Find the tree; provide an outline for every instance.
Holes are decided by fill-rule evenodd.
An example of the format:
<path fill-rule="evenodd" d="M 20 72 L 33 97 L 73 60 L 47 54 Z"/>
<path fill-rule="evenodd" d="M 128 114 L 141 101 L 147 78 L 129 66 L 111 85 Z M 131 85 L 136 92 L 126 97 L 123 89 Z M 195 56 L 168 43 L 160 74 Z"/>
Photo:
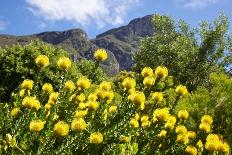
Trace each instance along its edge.
<path fill-rule="evenodd" d="M 191 29 L 188 24 L 181 20 L 176 23 L 172 18 L 168 16 L 164 16 L 155 14 L 153 17 L 153 25 L 155 30 L 153 36 L 144 38 L 141 43 L 140 51 L 135 53 L 133 57 L 134 63 L 134 71 L 140 71 L 140 68 L 147 66 L 154 68 L 160 65 L 164 65 L 170 69 L 172 75 L 174 75 L 181 83 L 186 85 L 190 90 L 194 90 L 198 86 L 207 86 L 210 73 L 223 70 L 231 74 L 232 54 L 232 36 L 229 35 L 228 31 L 229 25 L 228 18 L 222 14 L 218 18 L 214 20 L 213 24 L 208 23 L 204 21 L 201 23 L 200 28 Z"/>

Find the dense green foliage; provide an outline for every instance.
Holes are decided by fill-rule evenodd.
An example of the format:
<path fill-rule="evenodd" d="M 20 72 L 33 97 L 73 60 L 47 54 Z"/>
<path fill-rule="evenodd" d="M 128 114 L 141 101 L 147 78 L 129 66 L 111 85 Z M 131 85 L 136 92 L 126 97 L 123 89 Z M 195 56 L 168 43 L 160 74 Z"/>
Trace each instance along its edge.
<path fill-rule="evenodd" d="M 164 65 L 170 69 L 172 75 L 176 77 L 180 82 L 188 86 L 189 89 L 192 90 L 199 86 L 207 86 L 210 73 L 220 70 L 226 70 L 231 73 L 232 53 L 232 38 L 228 32 L 229 24 L 227 17 L 221 15 L 211 24 L 203 21 L 200 26 L 200 28 L 196 28 L 192 29 L 181 19 L 177 24 L 170 16 L 162 16 L 156 14 L 153 18 L 154 33 L 152 37 L 148 37 L 143 39 L 141 43 L 141 51 L 135 53 L 134 58 L 134 62 L 135 64 L 134 69 L 137 71 L 146 66 L 154 68 L 160 65 Z"/>

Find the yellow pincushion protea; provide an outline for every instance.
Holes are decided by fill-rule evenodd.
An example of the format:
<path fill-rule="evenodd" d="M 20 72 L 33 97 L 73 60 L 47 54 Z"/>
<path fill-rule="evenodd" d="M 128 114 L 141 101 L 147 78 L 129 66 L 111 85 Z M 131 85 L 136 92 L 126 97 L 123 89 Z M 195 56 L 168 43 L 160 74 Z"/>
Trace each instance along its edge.
<path fill-rule="evenodd" d="M 75 99 L 75 101 L 77 104 L 83 102 L 85 100 L 85 96 L 82 92 L 81 94 L 76 96 Z"/>
<path fill-rule="evenodd" d="M 133 117 L 130 121 L 130 125 L 135 128 L 138 128 L 139 126 L 139 122 L 134 118 Z"/>
<path fill-rule="evenodd" d="M 209 115 L 204 115 L 203 117 L 202 115 L 201 122 L 202 123 L 206 123 L 210 125 L 213 123 L 213 120 L 211 116 Z"/>
<path fill-rule="evenodd" d="M 161 130 L 161 131 L 157 136 L 160 138 L 166 138 L 167 131 L 165 130 Z"/>
<path fill-rule="evenodd" d="M 49 65 L 49 58 L 45 55 L 41 55 L 37 56 L 37 58 L 35 60 L 36 65 L 41 68 L 46 67 Z"/>
<path fill-rule="evenodd" d="M 186 127 L 182 125 L 178 125 L 176 128 L 176 130 L 175 130 L 177 134 L 186 134 L 187 132 L 187 128 Z"/>
<path fill-rule="evenodd" d="M 95 51 L 94 56 L 97 61 L 105 61 L 107 58 L 107 53 L 105 49 L 99 49 Z"/>
<path fill-rule="evenodd" d="M 211 126 L 207 123 L 202 123 L 199 125 L 199 129 L 207 133 L 209 133 L 211 130 Z"/>
<path fill-rule="evenodd" d="M 30 123 L 29 127 L 30 131 L 34 132 L 38 132 L 42 130 L 43 129 L 46 122 L 47 121 L 37 120 L 32 120 Z"/>
<path fill-rule="evenodd" d="M 101 89 L 105 91 L 110 91 L 111 89 L 111 83 L 106 81 L 102 81 L 104 82 L 101 82 L 99 86 L 100 88 Z"/>
<path fill-rule="evenodd" d="M 178 134 L 177 137 L 176 141 L 183 144 L 187 144 L 189 141 L 189 139 L 187 135 L 186 134 L 182 135 L 184 134 Z"/>
<path fill-rule="evenodd" d="M 145 115 L 143 115 L 140 120 L 141 122 L 141 126 L 144 127 L 150 126 L 149 116 Z"/>
<path fill-rule="evenodd" d="M 89 89 L 91 85 L 91 83 L 89 79 L 85 77 L 82 77 L 78 79 L 77 84 L 78 88 L 82 90 L 87 89 Z"/>
<path fill-rule="evenodd" d="M 113 105 L 114 106 L 110 106 L 109 111 L 109 113 L 112 113 L 117 112 L 117 106 Z"/>
<path fill-rule="evenodd" d="M 95 94 L 91 94 L 88 96 L 88 100 L 91 101 L 96 101 L 98 98 L 99 97 Z"/>
<path fill-rule="evenodd" d="M 95 144 L 99 144 L 103 142 L 103 135 L 99 132 L 95 132 L 91 134 L 89 138 L 90 143 Z"/>
<path fill-rule="evenodd" d="M 182 95 L 183 95 L 183 96 L 188 94 L 188 92 L 187 87 L 182 85 L 178 85 L 175 90 L 177 94 Z"/>
<path fill-rule="evenodd" d="M 21 85 L 21 87 L 22 89 L 31 90 L 33 86 L 33 82 L 34 83 L 32 80 L 27 79 L 23 81 Z"/>
<path fill-rule="evenodd" d="M 153 100 L 156 102 L 161 102 L 163 99 L 163 93 L 161 92 L 155 92 L 151 94 L 152 101 Z"/>
<path fill-rule="evenodd" d="M 59 94 L 59 92 L 52 92 L 49 96 L 49 100 L 53 101 L 54 103 L 57 102 Z"/>
<path fill-rule="evenodd" d="M 88 110 L 77 110 L 75 113 L 74 117 L 79 118 L 83 118 L 88 114 Z"/>
<path fill-rule="evenodd" d="M 168 69 L 166 67 L 162 66 L 158 66 L 155 70 L 155 75 L 160 78 L 166 78 L 168 75 Z"/>
<path fill-rule="evenodd" d="M 192 131 L 188 131 L 187 134 L 189 139 L 195 139 L 196 137 L 196 132 Z"/>
<path fill-rule="evenodd" d="M 26 107 L 32 109 L 30 108 L 35 108 L 37 110 L 41 107 L 40 104 L 40 102 L 35 98 L 37 97 L 32 97 L 28 96 L 24 98 L 22 102 L 22 106 Z"/>
<path fill-rule="evenodd" d="M 149 77 L 145 77 L 143 81 L 144 86 L 147 87 L 152 87 L 150 86 L 154 85 L 155 81 L 155 78 L 148 76 Z"/>
<path fill-rule="evenodd" d="M 153 72 L 152 68 L 148 67 L 144 67 L 141 72 L 141 75 L 144 77 L 146 77 L 151 76 L 149 77 L 153 76 Z"/>
<path fill-rule="evenodd" d="M 103 95 L 105 100 L 108 102 L 106 103 L 109 103 L 113 100 L 114 96 L 114 92 L 112 91 L 104 91 L 103 93 L 105 94 Z"/>
<path fill-rule="evenodd" d="M 160 108 L 156 109 L 153 113 L 153 120 L 158 119 L 156 120 L 163 121 L 167 121 L 169 117 L 170 113 L 169 115 L 169 109 L 167 108 L 161 108 L 163 109 Z"/>
<path fill-rule="evenodd" d="M 210 152 L 218 151 L 218 148 L 221 143 L 220 139 L 219 139 L 218 135 L 214 134 L 209 134 L 206 138 L 205 149 L 209 151 Z"/>
<path fill-rule="evenodd" d="M 122 85 L 124 88 L 124 90 L 129 90 L 133 88 L 135 88 L 136 84 L 136 83 L 135 79 L 128 77 L 124 79 L 122 83 Z"/>
<path fill-rule="evenodd" d="M 18 108 L 13 108 L 10 113 L 10 114 L 12 117 L 16 117 L 18 114 L 20 109 Z"/>
<path fill-rule="evenodd" d="M 75 88 L 75 85 L 73 81 L 69 80 L 66 82 L 65 83 L 65 87 L 64 85 L 65 90 L 70 91 L 68 92 L 72 92 Z"/>
<path fill-rule="evenodd" d="M 228 154 L 230 151 L 230 147 L 227 142 L 221 142 L 219 145 L 217 150 L 220 152 L 222 152 Z"/>
<path fill-rule="evenodd" d="M 184 110 L 180 110 L 178 113 L 178 117 L 183 120 L 186 120 L 189 116 L 189 115 L 188 111 Z"/>
<path fill-rule="evenodd" d="M 81 131 L 85 129 L 86 129 L 87 125 L 84 119 L 82 118 L 78 118 L 77 120 L 77 118 L 73 120 L 71 124 L 71 130 L 80 132 Z"/>
<path fill-rule="evenodd" d="M 174 129 L 176 121 L 176 117 L 174 116 L 169 116 L 167 120 L 167 121 L 164 126 L 166 128 L 164 129 L 169 129 L 170 130 Z"/>
<path fill-rule="evenodd" d="M 60 121 L 54 125 L 53 131 L 56 135 L 61 136 L 67 136 L 69 133 L 69 125 L 63 121 Z"/>
<path fill-rule="evenodd" d="M 99 103 L 95 101 L 88 101 L 87 104 L 89 109 L 94 110 L 95 110 L 99 107 Z"/>
<path fill-rule="evenodd" d="M 46 83 L 42 86 L 42 90 L 47 93 L 49 93 L 53 92 L 53 87 L 50 83 Z"/>
<path fill-rule="evenodd" d="M 145 102 L 146 98 L 143 92 L 135 92 L 135 93 L 128 96 L 129 100 L 137 105 L 139 105 L 141 110 L 143 110 L 145 107 Z"/>
<path fill-rule="evenodd" d="M 198 151 L 196 147 L 192 146 L 187 146 L 185 150 L 185 152 L 191 155 L 197 155 Z"/>
<path fill-rule="evenodd" d="M 64 70 L 68 70 L 71 66 L 71 60 L 67 57 L 63 57 L 59 58 L 59 60 L 57 61 L 57 65 L 60 69 Z"/>

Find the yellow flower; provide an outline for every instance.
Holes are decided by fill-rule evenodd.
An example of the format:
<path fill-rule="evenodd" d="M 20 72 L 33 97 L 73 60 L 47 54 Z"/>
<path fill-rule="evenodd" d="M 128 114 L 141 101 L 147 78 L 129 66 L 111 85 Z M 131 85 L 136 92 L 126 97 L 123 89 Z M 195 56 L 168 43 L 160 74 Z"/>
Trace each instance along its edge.
<path fill-rule="evenodd" d="M 166 138 L 167 131 L 165 130 L 161 130 L 161 131 L 158 135 L 159 138 Z"/>
<path fill-rule="evenodd" d="M 141 72 L 141 75 L 144 77 L 153 76 L 153 70 L 149 67 L 144 67 Z"/>
<path fill-rule="evenodd" d="M 155 75 L 158 77 L 162 78 L 166 78 L 168 75 L 168 69 L 166 67 L 162 66 L 158 66 L 155 70 Z"/>
<path fill-rule="evenodd" d="M 82 110 L 86 108 L 87 106 L 87 104 L 83 102 L 82 102 L 78 104 L 78 109 L 81 109 Z"/>
<path fill-rule="evenodd" d="M 19 109 L 20 108 L 13 108 L 10 113 L 12 117 L 16 117 L 18 115 Z"/>
<path fill-rule="evenodd" d="M 23 81 L 21 85 L 21 87 L 22 89 L 31 90 L 33 86 L 33 83 L 35 83 L 31 80 L 30 80 L 27 79 Z"/>
<path fill-rule="evenodd" d="M 48 110 L 50 110 L 52 106 L 51 104 L 46 103 L 45 105 L 45 109 Z"/>
<path fill-rule="evenodd" d="M 197 155 L 198 152 L 196 147 L 192 146 L 187 146 L 185 150 L 185 152 L 191 155 Z"/>
<path fill-rule="evenodd" d="M 99 103 L 95 101 L 88 101 L 87 104 L 89 108 L 90 109 L 95 110 L 99 107 Z"/>
<path fill-rule="evenodd" d="M 65 84 L 64 88 L 68 91 L 72 92 L 75 88 L 75 85 L 73 81 L 69 80 L 65 83 Z"/>
<path fill-rule="evenodd" d="M 146 100 L 145 96 L 143 92 L 135 92 L 134 94 L 130 95 L 129 99 L 134 103 L 137 105 L 140 105 L 140 109 L 143 110 L 144 109 L 145 101 Z"/>
<path fill-rule="evenodd" d="M 19 93 L 20 97 L 24 97 L 25 93 L 25 89 L 22 89 L 22 91 L 21 89 Z"/>
<path fill-rule="evenodd" d="M 138 128 L 139 127 L 139 123 L 136 119 L 132 118 L 130 121 L 130 125 L 135 128 Z"/>
<path fill-rule="evenodd" d="M 207 133 L 209 133 L 211 130 L 211 126 L 207 123 L 202 123 L 199 125 L 199 129 Z"/>
<path fill-rule="evenodd" d="M 60 69 L 67 70 L 71 67 L 71 60 L 67 57 L 63 57 L 59 58 L 59 60 L 57 61 L 57 65 Z"/>
<path fill-rule="evenodd" d="M 107 58 L 107 53 L 105 49 L 99 49 L 95 51 L 94 56 L 97 61 L 105 61 Z"/>
<path fill-rule="evenodd" d="M 188 111 L 184 110 L 180 110 L 178 113 L 178 117 L 183 120 L 186 120 L 189 116 L 189 115 Z"/>
<path fill-rule="evenodd" d="M 41 107 L 40 104 L 40 103 L 37 99 L 36 101 L 36 97 L 30 97 L 28 96 L 24 98 L 22 102 L 22 106 L 26 107 L 32 109 L 30 108 L 35 108 L 37 110 Z"/>
<path fill-rule="evenodd" d="M 57 102 L 59 94 L 58 92 L 52 92 L 49 97 L 49 100 L 53 101 L 54 103 Z"/>
<path fill-rule="evenodd" d="M 126 143 L 129 143 L 131 140 L 131 136 L 122 136 L 121 138 L 121 142 L 122 141 Z"/>
<path fill-rule="evenodd" d="M 196 132 L 192 131 L 188 131 L 187 134 L 189 139 L 195 139 L 196 137 Z"/>
<path fill-rule="evenodd" d="M 83 118 L 87 115 L 88 111 L 89 110 L 77 110 L 74 116 L 75 117 L 79 118 Z"/>
<path fill-rule="evenodd" d="M 134 116 L 134 117 L 137 121 L 141 118 L 140 117 L 138 113 L 137 112 Z"/>
<path fill-rule="evenodd" d="M 229 147 L 228 143 L 224 142 L 221 142 L 219 145 L 217 150 L 220 152 L 229 153 L 230 149 L 230 145 Z"/>
<path fill-rule="evenodd" d="M 153 99 L 155 102 L 159 102 L 163 100 L 163 93 L 161 92 L 155 92 L 151 94 L 152 101 Z"/>
<path fill-rule="evenodd" d="M 176 121 L 176 117 L 174 116 L 169 116 L 167 120 L 167 123 L 170 123 L 175 125 Z"/>
<path fill-rule="evenodd" d="M 149 77 L 145 77 L 143 81 L 144 86 L 147 87 L 151 87 L 153 84 L 154 86 L 155 80 L 153 77 L 147 76 Z"/>
<path fill-rule="evenodd" d="M 79 119 L 74 119 L 71 124 L 71 129 L 74 131 L 78 131 L 78 132 L 83 130 L 86 129 L 87 125 L 84 119 L 82 118 L 77 118 Z"/>
<path fill-rule="evenodd" d="M 206 141 L 205 145 L 205 149 L 211 152 L 217 151 L 219 145 L 219 141 Z"/>
<path fill-rule="evenodd" d="M 76 103 L 80 103 L 84 101 L 85 100 L 85 96 L 82 92 L 81 94 L 75 97 L 75 101 Z"/>
<path fill-rule="evenodd" d="M 155 118 L 159 120 L 160 121 L 167 121 L 169 117 L 170 113 L 169 115 L 169 109 L 167 108 L 161 108 L 163 109 L 159 108 L 157 109 L 153 112 L 153 119 L 155 119 Z"/>
<path fill-rule="evenodd" d="M 103 142 L 103 135 L 99 132 L 95 132 L 91 134 L 89 138 L 90 142 L 91 143 L 95 144 L 99 144 Z"/>
<path fill-rule="evenodd" d="M 114 106 L 110 106 L 109 111 L 111 113 L 117 112 L 117 106 L 112 105 Z"/>
<path fill-rule="evenodd" d="M 78 88 L 82 90 L 87 89 L 89 89 L 91 85 L 91 83 L 89 79 L 85 77 L 82 77 L 78 79 L 77 84 Z"/>
<path fill-rule="evenodd" d="M 107 100 L 107 103 L 109 103 L 113 100 L 114 96 L 114 92 L 112 91 L 111 91 L 102 92 L 105 94 L 103 95 L 105 100 Z"/>
<path fill-rule="evenodd" d="M 188 90 L 187 90 L 186 86 L 180 85 L 178 85 L 175 90 L 177 94 L 182 95 L 187 95 L 188 94 Z"/>
<path fill-rule="evenodd" d="M 143 115 L 140 120 L 141 122 L 141 126 L 144 127 L 149 126 L 150 125 L 149 118 L 147 115 Z"/>
<path fill-rule="evenodd" d="M 175 133 L 182 134 L 186 134 L 187 133 L 187 128 L 186 127 L 182 125 L 179 125 L 177 126 L 175 131 L 177 132 Z M 188 135 L 186 135 L 186 136 L 187 136 Z"/>
<path fill-rule="evenodd" d="M 210 125 L 213 123 L 213 120 L 211 116 L 209 115 L 204 115 L 203 117 L 202 115 L 201 122 L 202 123 L 206 123 Z"/>
<path fill-rule="evenodd" d="M 124 88 L 124 90 L 129 90 L 133 88 L 135 88 L 136 84 L 136 83 L 135 79 L 128 77 L 124 79 L 122 83 L 122 85 Z"/>
<path fill-rule="evenodd" d="M 61 136 L 67 136 L 69 132 L 69 125 L 63 121 L 60 121 L 54 125 L 53 131 L 56 135 Z"/>
<path fill-rule="evenodd" d="M 179 134 L 178 133 L 176 141 L 183 144 L 187 144 L 189 142 L 189 138 L 188 137 L 185 133 L 185 135 Z"/>
<path fill-rule="evenodd" d="M 88 96 L 88 100 L 91 101 L 96 101 L 98 98 L 96 94 L 91 94 Z"/>
<path fill-rule="evenodd" d="M 42 90 L 47 93 L 49 93 L 53 92 L 53 87 L 50 83 L 46 83 L 42 86 Z"/>
<path fill-rule="evenodd" d="M 170 123 L 166 122 L 164 126 L 166 128 L 164 129 L 169 129 L 170 130 L 174 129 L 175 125 L 175 124 Z"/>
<path fill-rule="evenodd" d="M 111 89 L 111 83 L 106 81 L 102 81 L 104 82 L 101 82 L 99 86 L 100 88 L 101 89 L 105 91 L 110 91 Z"/>
<path fill-rule="evenodd" d="M 203 151 L 204 147 L 204 146 L 201 140 L 199 140 L 196 145 L 197 145 L 198 149 L 202 151 Z"/>
<path fill-rule="evenodd" d="M 49 58 L 45 55 L 41 55 L 37 56 L 37 58 L 35 60 L 35 62 L 37 66 L 42 68 L 48 66 L 49 64 Z"/>
<path fill-rule="evenodd" d="M 37 120 L 32 120 L 30 123 L 30 127 L 29 125 L 30 131 L 34 132 L 38 132 L 42 130 L 43 129 L 46 122 L 47 121 Z"/>

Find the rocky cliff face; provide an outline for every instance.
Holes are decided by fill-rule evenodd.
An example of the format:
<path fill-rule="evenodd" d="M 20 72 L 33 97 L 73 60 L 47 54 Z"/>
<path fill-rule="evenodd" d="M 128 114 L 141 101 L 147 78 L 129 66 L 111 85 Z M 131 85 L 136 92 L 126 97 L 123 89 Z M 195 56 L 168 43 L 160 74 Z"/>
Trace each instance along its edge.
<path fill-rule="evenodd" d="M 152 16 L 149 15 L 144 17 L 135 19 L 131 21 L 128 25 L 113 29 L 98 35 L 95 39 L 89 40 L 87 34 L 83 30 L 79 29 L 74 29 L 61 32 L 56 31 L 50 32 L 46 32 L 25 36 L 20 36 L 0 35 L 0 46 L 16 44 L 17 43 L 22 44 L 26 44 L 32 40 L 39 39 L 45 42 L 52 44 L 56 46 L 61 46 L 70 53 L 71 57 L 76 61 L 81 58 L 88 58 L 93 59 L 93 51 L 98 48 L 104 48 L 108 50 L 109 54 L 109 59 L 103 64 L 103 68 L 110 74 L 114 74 L 121 70 L 129 70 L 132 65 L 132 55 L 134 52 L 139 50 L 139 41 L 142 37 L 149 36 L 153 34 L 152 22 L 151 21 Z"/>

